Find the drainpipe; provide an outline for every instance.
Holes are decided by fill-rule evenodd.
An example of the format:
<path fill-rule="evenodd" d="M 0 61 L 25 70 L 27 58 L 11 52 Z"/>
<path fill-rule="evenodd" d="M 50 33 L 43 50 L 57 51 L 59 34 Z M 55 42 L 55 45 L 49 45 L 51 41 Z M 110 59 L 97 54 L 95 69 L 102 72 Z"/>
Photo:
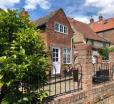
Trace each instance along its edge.
<path fill-rule="evenodd" d="M 73 55 L 72 57 L 73 53 L 73 36 L 71 39 L 71 63 L 73 67 Z"/>

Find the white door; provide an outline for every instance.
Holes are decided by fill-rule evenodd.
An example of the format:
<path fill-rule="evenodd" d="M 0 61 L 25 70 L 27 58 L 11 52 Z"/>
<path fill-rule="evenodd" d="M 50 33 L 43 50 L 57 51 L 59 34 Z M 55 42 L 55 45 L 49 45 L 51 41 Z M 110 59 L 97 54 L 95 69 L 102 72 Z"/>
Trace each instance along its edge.
<path fill-rule="evenodd" d="M 59 74 L 60 72 L 60 48 L 52 48 L 52 54 L 53 68 L 53 74 Z"/>

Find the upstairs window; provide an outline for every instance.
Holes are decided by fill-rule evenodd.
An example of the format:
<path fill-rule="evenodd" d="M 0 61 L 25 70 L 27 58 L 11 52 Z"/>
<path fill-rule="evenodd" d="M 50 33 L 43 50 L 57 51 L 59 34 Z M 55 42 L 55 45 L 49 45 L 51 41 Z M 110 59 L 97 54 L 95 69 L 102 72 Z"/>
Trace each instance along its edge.
<path fill-rule="evenodd" d="M 56 22 L 54 25 L 54 30 L 61 33 L 66 34 L 68 34 L 68 27 L 62 24 Z"/>

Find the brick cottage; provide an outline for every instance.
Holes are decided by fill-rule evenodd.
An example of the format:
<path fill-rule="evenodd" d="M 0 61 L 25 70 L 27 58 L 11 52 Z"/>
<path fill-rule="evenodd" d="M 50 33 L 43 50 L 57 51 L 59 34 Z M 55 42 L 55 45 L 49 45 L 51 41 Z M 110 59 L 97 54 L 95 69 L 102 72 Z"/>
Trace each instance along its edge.
<path fill-rule="evenodd" d="M 67 64 L 71 64 L 71 50 L 72 40 L 73 32 L 71 28 L 70 24 L 63 10 L 62 9 L 58 9 L 60 10 L 57 10 L 53 12 L 52 12 L 47 16 L 41 18 L 35 21 L 34 22 L 38 29 L 42 30 L 43 32 L 42 31 L 42 36 L 44 40 L 46 47 L 47 48 L 51 51 L 51 55 L 50 60 L 51 64 L 55 66 L 56 70 L 56 74 L 59 74 L 61 72 L 62 66 L 62 65 Z M 53 75 L 55 72 L 53 68 L 53 70 Z"/>

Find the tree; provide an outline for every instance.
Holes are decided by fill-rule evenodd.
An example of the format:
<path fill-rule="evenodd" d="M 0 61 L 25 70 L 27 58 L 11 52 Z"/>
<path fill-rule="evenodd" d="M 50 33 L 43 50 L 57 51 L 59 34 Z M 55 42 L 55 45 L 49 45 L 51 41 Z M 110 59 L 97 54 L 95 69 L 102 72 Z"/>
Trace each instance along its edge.
<path fill-rule="evenodd" d="M 24 16 L 21 13 L 25 11 L 20 12 L 16 10 L 11 10 L 3 11 L 5 10 L 0 10 L 0 86 L 2 87 L 3 91 L 2 90 L 3 95 L 1 99 L 3 104 L 28 104 L 33 101 L 36 100 L 35 102 L 41 98 L 43 98 L 42 97 L 44 93 L 44 97 L 46 93 L 41 90 L 39 91 L 39 87 L 41 89 L 44 83 L 46 83 L 47 79 L 46 75 L 46 71 L 48 68 L 48 53 L 45 51 L 43 42 L 40 36 L 40 31 L 36 29 L 36 27 L 29 21 L 29 17 L 28 15 Z"/>

